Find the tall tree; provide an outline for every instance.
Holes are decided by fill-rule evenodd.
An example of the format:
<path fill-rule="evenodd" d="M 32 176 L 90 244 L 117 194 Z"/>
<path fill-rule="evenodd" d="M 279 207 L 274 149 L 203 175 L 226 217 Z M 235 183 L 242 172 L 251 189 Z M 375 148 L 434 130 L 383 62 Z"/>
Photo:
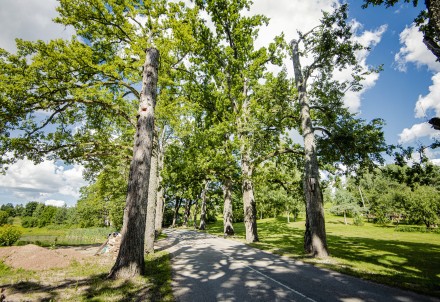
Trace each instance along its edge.
<path fill-rule="evenodd" d="M 206 26 L 200 26 L 199 31 L 205 38 L 205 42 L 201 50 L 200 65 L 207 77 L 207 82 L 217 93 L 214 97 L 218 120 L 225 122 L 226 138 L 234 137 L 237 143 L 237 149 L 236 153 L 239 157 L 241 172 L 244 217 L 246 232 L 246 242 L 258 241 L 258 236 L 256 220 L 256 205 L 252 180 L 254 169 L 254 145 L 257 139 L 255 133 L 259 131 L 253 116 L 258 110 L 260 104 L 255 92 L 260 81 L 264 78 L 267 65 L 271 63 L 280 64 L 280 45 L 282 40 L 278 38 L 267 47 L 255 49 L 254 44 L 260 26 L 267 24 L 268 19 L 260 15 L 248 17 L 242 13 L 250 8 L 251 2 L 247 1 L 228 0 L 214 1 L 195 1 L 208 15 L 213 24 L 213 28 Z M 274 137 L 280 132 L 274 131 Z"/>
<path fill-rule="evenodd" d="M 304 164 L 303 187 L 306 203 L 306 229 L 304 239 L 304 247 L 306 252 L 318 257 L 327 257 L 329 253 L 326 238 L 323 199 L 320 183 L 319 166 L 319 158 L 326 164 L 332 164 L 340 162 L 350 167 L 358 167 L 371 164 L 374 159 L 380 160 L 380 152 L 385 150 L 384 138 L 381 129 L 382 121 L 374 120 L 369 124 L 365 125 L 364 121 L 355 118 L 354 114 L 350 114 L 343 103 L 344 93 L 349 90 L 357 91 L 361 89 L 363 76 L 376 70 L 364 70 L 359 64 L 356 58 L 356 51 L 366 48 L 352 40 L 353 32 L 346 21 L 348 7 L 345 3 L 331 13 L 324 12 L 320 24 L 306 33 L 298 32 L 299 38 L 291 41 L 290 45 L 296 86 L 298 91 L 298 105 L 300 113 L 300 129 L 304 142 Z M 333 78 L 334 71 L 343 69 L 349 69 L 352 75 L 352 79 L 342 82 L 338 81 Z M 312 57 L 312 63 L 306 66 L 302 66 L 301 61 L 306 56 Z M 345 151 L 348 142 L 351 146 Z M 322 134 L 317 136 L 316 131 Z M 367 145 L 363 140 L 369 141 Z"/>
<path fill-rule="evenodd" d="M 56 22 L 73 27 L 77 33 L 70 41 L 56 40 L 45 43 L 41 41 L 33 42 L 17 41 L 17 54 L 10 54 L 1 49 L 0 54 L 1 99 L 5 109 L 0 117 L 2 126 L 0 140 L 1 153 L 14 155 L 0 158 L 3 165 L 26 156 L 38 163 L 47 156 L 73 162 L 80 162 L 86 165 L 91 176 L 99 172 L 105 165 L 119 162 L 123 165 L 131 163 L 126 209 L 124 215 L 123 238 L 119 256 L 109 276 L 131 276 L 143 273 L 145 215 L 151 152 L 151 132 L 153 128 L 159 53 L 161 58 L 160 68 L 166 70 L 159 79 L 160 93 L 166 99 L 166 91 L 174 88 L 176 84 L 176 68 L 192 47 L 191 27 L 196 15 L 182 4 L 164 1 L 102 0 L 84 1 L 60 0 Z M 129 146 L 136 128 L 134 150 Z M 142 81 L 142 91 L 138 91 Z"/>

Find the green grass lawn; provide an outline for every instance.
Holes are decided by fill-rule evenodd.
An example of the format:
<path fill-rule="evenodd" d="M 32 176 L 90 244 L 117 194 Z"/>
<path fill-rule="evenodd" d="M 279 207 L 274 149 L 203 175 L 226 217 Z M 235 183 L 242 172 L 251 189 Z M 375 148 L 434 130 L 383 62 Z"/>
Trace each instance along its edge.
<path fill-rule="evenodd" d="M 282 217 L 258 220 L 257 225 L 260 242 L 250 244 L 251 246 L 278 254 L 287 256 L 320 266 L 366 279 L 432 295 L 440 296 L 440 234 L 436 233 L 394 232 L 394 226 L 381 226 L 365 222 L 364 226 L 344 225 L 343 218 L 328 214 L 326 220 L 327 239 L 331 257 L 324 260 L 309 258 L 303 252 L 304 219 L 294 222 L 288 223 L 286 218 Z M 207 232 L 223 236 L 223 227 L 222 222 L 220 218 L 216 223 L 208 225 Z M 233 225 L 237 234 L 234 238 L 244 242 L 245 232 L 243 223 L 237 223 Z"/>

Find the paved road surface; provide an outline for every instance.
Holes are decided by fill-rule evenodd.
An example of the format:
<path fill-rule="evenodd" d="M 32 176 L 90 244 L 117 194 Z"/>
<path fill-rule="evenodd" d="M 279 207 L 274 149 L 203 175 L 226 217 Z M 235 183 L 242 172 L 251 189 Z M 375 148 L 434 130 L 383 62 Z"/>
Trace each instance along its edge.
<path fill-rule="evenodd" d="M 173 278 L 172 286 L 177 301 L 186 302 L 235 301 L 239 302 L 250 301 L 254 302 L 261 301 L 341 301 L 345 302 L 352 301 L 401 301 L 405 302 L 416 301 L 440 301 L 439 299 L 423 296 L 414 293 L 369 282 L 335 272 L 323 269 L 258 250 L 241 243 L 212 236 L 207 234 L 184 230 L 167 230 L 168 238 L 166 247 L 172 254 Z"/>

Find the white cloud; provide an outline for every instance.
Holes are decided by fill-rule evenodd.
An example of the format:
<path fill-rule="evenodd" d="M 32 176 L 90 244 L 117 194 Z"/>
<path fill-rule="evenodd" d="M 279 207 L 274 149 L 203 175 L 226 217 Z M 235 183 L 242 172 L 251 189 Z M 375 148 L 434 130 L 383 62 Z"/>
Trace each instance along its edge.
<path fill-rule="evenodd" d="M 426 112 L 430 109 L 434 109 L 436 116 L 440 116 L 440 72 L 431 77 L 433 84 L 429 88 L 429 93 L 425 96 L 420 95 L 416 104 L 415 109 L 415 117 L 421 118 L 426 116 Z"/>
<path fill-rule="evenodd" d="M 436 72 L 440 72 L 440 63 L 436 61 L 435 56 L 428 50 L 426 46 L 423 42 L 423 35 L 418 29 L 415 24 L 410 25 L 412 26 L 406 28 L 401 32 L 400 37 L 400 43 L 404 45 L 401 47 L 399 52 L 395 56 L 395 60 L 397 64 L 397 69 L 405 73 L 407 67 L 407 63 L 411 62 L 415 64 L 419 67 L 425 65 L 431 70 Z"/>
<path fill-rule="evenodd" d="M 375 73 L 372 73 L 365 76 L 365 79 L 361 81 L 363 88 L 359 91 L 348 91 L 345 95 L 344 102 L 351 112 L 357 112 L 360 110 L 362 95 L 365 92 L 375 86 L 376 83 L 379 78 L 379 74 Z M 387 29 L 387 25 L 383 25 L 376 29 L 371 31 L 364 31 L 359 34 L 363 26 L 355 20 L 352 21 L 352 26 L 355 31 L 355 35 L 354 40 L 362 45 L 366 47 L 372 48 L 380 42 L 383 35 Z M 358 61 L 358 62 L 365 70 L 368 69 L 367 58 L 370 52 L 367 50 L 361 50 L 355 53 Z M 335 72 L 334 77 L 340 81 L 351 80 L 352 69 L 343 69 L 345 70 Z"/>
<path fill-rule="evenodd" d="M 47 200 L 43 203 L 46 205 L 49 205 L 57 207 L 62 207 L 66 205 L 66 203 L 62 200 L 57 200 L 49 199 L 51 200 Z"/>
<path fill-rule="evenodd" d="M 70 168 L 65 168 L 64 166 L 58 165 L 53 161 L 47 160 L 37 165 L 28 160 L 19 160 L 18 162 L 10 166 L 5 175 L 0 175 L 0 188 L 9 192 L 17 197 L 26 201 L 33 200 L 42 201 L 47 200 L 51 197 L 61 195 L 71 198 L 79 198 L 79 188 L 88 184 L 82 177 L 84 167 L 76 165 Z"/>
<path fill-rule="evenodd" d="M 57 14 L 55 8 L 57 5 L 57 0 L 2 0 L 0 12 L 0 47 L 12 52 L 16 50 L 15 43 L 15 38 L 19 38 L 32 41 L 40 39 L 46 41 L 56 38 L 68 38 L 74 32 L 72 28 L 56 24 L 52 20 Z"/>
<path fill-rule="evenodd" d="M 415 124 L 410 128 L 405 128 L 399 135 L 399 143 L 408 143 L 420 138 L 428 136 L 432 138 L 433 137 L 437 135 L 438 135 L 438 130 L 433 129 L 430 124 L 426 123 Z"/>

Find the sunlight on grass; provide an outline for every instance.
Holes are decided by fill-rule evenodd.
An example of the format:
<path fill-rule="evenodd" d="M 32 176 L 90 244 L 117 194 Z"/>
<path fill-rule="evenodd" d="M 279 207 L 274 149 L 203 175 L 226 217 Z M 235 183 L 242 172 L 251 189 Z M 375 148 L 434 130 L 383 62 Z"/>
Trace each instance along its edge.
<path fill-rule="evenodd" d="M 322 260 L 307 257 L 303 251 L 304 218 L 300 217 L 299 221 L 287 223 L 286 217 L 271 218 L 258 220 L 257 224 L 260 241 L 248 245 L 277 254 L 287 256 L 320 266 L 366 279 L 433 295 L 440 296 L 440 277 L 438 273 L 440 266 L 440 235 L 435 233 L 395 232 L 393 226 L 380 226 L 370 223 L 366 223 L 362 226 L 356 226 L 352 224 L 345 225 L 343 218 L 331 214 L 326 216 L 326 227 L 328 243 L 331 255 L 329 259 Z M 216 223 L 208 225 L 208 233 L 223 236 L 222 220 L 220 218 Z M 245 232 L 243 223 L 237 223 L 233 226 L 237 234 L 232 238 L 244 242 Z"/>

